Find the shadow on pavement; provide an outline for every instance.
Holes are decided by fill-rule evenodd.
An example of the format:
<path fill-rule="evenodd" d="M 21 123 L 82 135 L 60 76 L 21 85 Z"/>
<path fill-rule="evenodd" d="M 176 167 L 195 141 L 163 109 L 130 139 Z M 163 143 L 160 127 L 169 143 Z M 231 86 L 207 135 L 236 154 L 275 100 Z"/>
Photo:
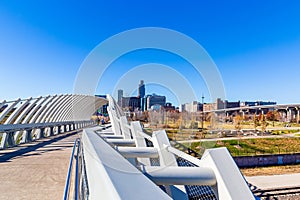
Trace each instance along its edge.
<path fill-rule="evenodd" d="M 49 152 L 49 151 L 60 150 L 64 148 L 61 148 L 55 148 L 55 146 L 48 149 L 45 149 L 41 150 L 41 153 L 34 153 L 29 155 L 24 155 L 24 154 L 35 151 L 40 148 L 44 147 L 52 143 L 57 142 L 61 140 L 74 135 L 78 133 L 80 131 L 73 131 L 75 132 L 71 132 L 58 136 L 54 136 L 54 138 L 43 138 L 49 140 L 38 142 L 40 141 L 34 141 L 37 142 L 36 144 L 30 143 L 30 146 L 20 147 L 16 147 L 17 149 L 10 152 L 4 153 L 1 155 L 0 156 L 0 163 L 4 162 L 8 162 L 11 159 L 16 157 L 23 156 L 39 155 L 42 153 Z M 65 146 L 65 148 L 73 146 L 74 145 L 67 145 L 69 146 Z"/>

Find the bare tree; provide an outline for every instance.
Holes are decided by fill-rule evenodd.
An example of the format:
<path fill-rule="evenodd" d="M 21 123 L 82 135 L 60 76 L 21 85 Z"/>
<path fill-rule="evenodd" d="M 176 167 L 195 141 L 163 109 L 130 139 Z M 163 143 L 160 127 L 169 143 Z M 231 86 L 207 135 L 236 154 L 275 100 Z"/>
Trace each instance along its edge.
<path fill-rule="evenodd" d="M 234 126 L 237 132 L 238 140 L 238 145 L 240 145 L 240 135 L 242 127 L 242 123 L 243 117 L 239 115 L 236 115 L 234 118 Z"/>
<path fill-rule="evenodd" d="M 259 126 L 259 121 L 255 113 L 253 116 L 253 122 L 255 131 L 256 131 L 258 126 Z"/>
<path fill-rule="evenodd" d="M 261 123 L 261 130 L 263 134 L 265 132 L 268 125 L 268 121 L 267 123 L 266 118 L 264 114 L 262 114 L 261 117 L 260 121 Z"/>

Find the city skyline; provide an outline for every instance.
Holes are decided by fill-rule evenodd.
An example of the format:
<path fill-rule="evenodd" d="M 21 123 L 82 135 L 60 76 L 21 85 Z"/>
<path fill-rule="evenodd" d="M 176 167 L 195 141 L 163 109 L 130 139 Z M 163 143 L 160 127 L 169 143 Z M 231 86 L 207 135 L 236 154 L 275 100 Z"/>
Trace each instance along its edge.
<path fill-rule="evenodd" d="M 169 103 L 174 106 L 180 109 L 181 106 L 189 104 L 193 104 L 196 102 L 199 104 L 214 104 L 214 103 L 218 104 L 217 108 L 215 109 L 219 109 L 224 108 L 224 105 L 228 103 L 231 104 L 226 108 L 236 107 L 240 107 L 235 105 L 240 104 L 245 104 L 244 106 L 266 105 L 276 105 L 277 103 L 276 101 L 264 100 L 257 100 L 253 101 L 245 100 L 236 100 L 234 101 L 226 99 L 218 98 L 209 102 L 204 101 L 205 97 L 203 96 L 202 95 L 201 100 L 199 99 L 195 99 L 190 102 L 184 102 L 180 104 L 177 103 L 179 102 L 173 102 L 168 100 L 168 96 L 166 94 L 154 92 L 152 91 L 151 93 L 147 92 L 147 83 L 143 80 L 139 80 L 139 83 L 135 92 L 130 94 L 126 92 L 124 96 L 124 91 L 122 88 L 118 88 L 117 92 L 118 92 L 116 97 L 114 98 L 118 99 L 118 104 L 121 105 L 122 99 L 123 97 L 128 98 L 139 98 L 142 100 L 145 96 L 145 98 L 149 96 L 164 96 L 166 100 L 166 103 Z"/>
<path fill-rule="evenodd" d="M 73 2 L 73 3 L 54 1 L 50 3 L 30 1 L 16 3 L 9 1 L 1 1 L 0 6 L 0 24 L 2 28 L 0 35 L 0 67 L 2 75 L 0 81 L 1 87 L 0 100 L 13 100 L 19 98 L 43 96 L 50 94 L 72 93 L 79 68 L 86 57 L 99 43 L 112 36 L 126 30 L 142 27 L 161 27 L 171 29 L 182 33 L 193 39 L 203 46 L 218 68 L 223 81 L 226 92 L 226 99 L 233 101 L 240 100 L 247 100 L 251 101 L 260 100 L 275 101 L 280 104 L 300 102 L 300 95 L 297 85 L 297 80 L 300 75 L 299 67 L 300 63 L 300 28 L 297 24 L 300 18 L 300 2 L 296 1 L 252 1 L 248 3 L 232 1 L 227 2 L 217 1 L 192 1 L 188 3 L 154 1 L 145 3 L 135 2 L 112 2 L 92 1 L 88 3 Z M 197 74 L 191 65 L 184 59 L 171 53 L 153 49 L 146 49 L 139 51 L 134 51 L 122 56 L 111 65 L 100 79 L 95 94 L 112 94 L 116 85 L 123 75 L 138 66 L 149 63 L 159 63 L 169 67 L 184 77 L 194 90 L 199 101 L 203 93 L 207 102 L 212 102 L 207 86 L 201 74 Z M 176 97 L 169 88 L 153 83 L 148 86 L 148 93 L 156 93 L 168 96 L 170 102 L 176 102 Z M 162 79 L 167 77 L 163 70 L 159 68 L 151 72 L 146 80 L 149 84 L 154 76 Z M 135 91 L 128 91 L 130 96 Z M 138 77 L 144 77 L 140 72 Z M 193 99 L 185 99 L 189 102 Z"/>

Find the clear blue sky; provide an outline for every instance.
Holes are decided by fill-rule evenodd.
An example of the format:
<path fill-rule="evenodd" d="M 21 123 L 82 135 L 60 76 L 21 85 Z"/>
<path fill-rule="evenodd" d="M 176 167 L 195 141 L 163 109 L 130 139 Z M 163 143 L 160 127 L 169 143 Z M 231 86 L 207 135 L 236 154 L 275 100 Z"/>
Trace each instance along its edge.
<path fill-rule="evenodd" d="M 0 100 L 9 100 L 34 96 L 62 93 L 72 93 L 74 80 L 81 64 L 90 51 L 102 41 L 115 34 L 129 29 L 141 27 L 162 27 L 172 29 L 186 34 L 201 44 L 207 51 L 218 67 L 223 79 L 228 100 L 269 100 L 281 103 L 300 103 L 299 79 L 300 73 L 300 1 L 253 0 L 245 1 L 234 0 L 204 1 L 198 0 L 190 1 L 74 1 L 2 0 L 0 4 Z M 148 50 L 144 52 L 132 52 L 114 64 L 126 65 L 126 69 L 148 62 L 162 62 L 167 61 L 174 64 L 177 69 L 181 68 L 180 59 L 166 53 Z M 108 76 L 103 78 L 108 87 L 102 85 L 98 87 L 97 93 L 107 93 L 122 74 L 118 68 L 111 66 Z M 202 93 L 208 96 L 203 80 L 193 76 L 191 71 L 191 76 L 187 77 L 200 97 Z M 172 95 L 160 88 L 149 86 L 147 92 L 165 93 L 170 96 L 168 100 L 174 102 Z"/>

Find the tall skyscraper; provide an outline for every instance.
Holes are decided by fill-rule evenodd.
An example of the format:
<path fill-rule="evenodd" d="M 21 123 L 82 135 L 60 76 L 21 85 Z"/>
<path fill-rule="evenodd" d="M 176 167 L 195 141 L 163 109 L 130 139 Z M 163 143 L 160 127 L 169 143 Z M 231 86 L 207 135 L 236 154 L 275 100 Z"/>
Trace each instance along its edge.
<path fill-rule="evenodd" d="M 138 88 L 138 97 L 142 98 L 140 99 L 144 98 L 145 94 L 145 87 L 144 82 L 145 81 L 141 80 Z"/>
<path fill-rule="evenodd" d="M 121 106 L 123 94 L 123 90 L 121 89 L 119 89 L 118 92 L 118 104 Z"/>

